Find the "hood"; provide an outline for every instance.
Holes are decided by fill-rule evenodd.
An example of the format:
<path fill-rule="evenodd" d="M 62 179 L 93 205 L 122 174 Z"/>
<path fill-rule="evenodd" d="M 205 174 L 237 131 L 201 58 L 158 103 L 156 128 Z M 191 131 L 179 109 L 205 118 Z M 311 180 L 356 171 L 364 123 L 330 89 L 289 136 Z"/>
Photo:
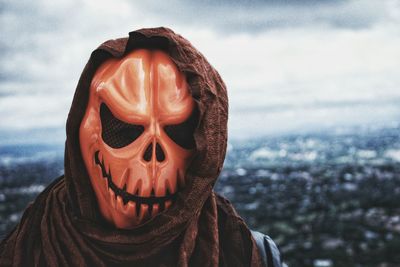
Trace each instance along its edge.
<path fill-rule="evenodd" d="M 186 75 L 190 90 L 199 110 L 199 122 L 194 134 L 197 152 L 187 172 L 187 178 L 189 182 L 185 188 L 178 196 L 173 206 L 168 210 L 141 226 L 130 231 L 126 236 L 130 243 L 133 235 L 142 242 L 150 240 L 156 241 L 158 236 L 176 237 L 190 220 L 198 215 L 205 202 L 210 195 L 213 187 L 222 168 L 225 157 L 227 138 L 228 99 L 225 85 L 220 76 L 201 53 L 194 48 L 192 44 L 181 36 L 166 28 L 155 28 L 151 29 L 143 29 L 129 33 L 129 38 L 109 40 L 98 47 L 92 54 L 82 74 L 77 87 L 67 121 L 67 135 L 65 161 L 65 178 L 70 200 L 75 216 L 94 225 L 101 220 L 96 201 L 80 151 L 79 136 L 79 127 L 85 112 L 88 101 L 90 84 L 95 72 L 102 62 L 111 57 L 120 58 L 136 48 L 152 48 L 162 50 L 168 54 L 181 72 Z M 110 231 L 110 237 L 114 236 Z"/>
<path fill-rule="evenodd" d="M 228 102 L 225 84 L 217 72 L 191 43 L 168 28 L 150 28 L 131 32 L 128 38 L 110 40 L 102 44 L 93 52 L 83 71 L 77 86 L 67 121 L 67 135 L 65 153 L 65 175 L 56 180 L 43 191 L 24 213 L 20 223 L 0 245 L 0 265 L 25 266 L 116 266 L 261 266 L 260 256 L 250 232 L 246 225 L 228 201 L 214 193 L 212 189 L 222 168 L 226 151 L 227 135 Z M 135 49 L 148 48 L 159 49 L 168 54 L 180 71 L 185 74 L 190 91 L 199 111 L 198 125 L 194 133 L 196 152 L 186 174 L 187 185 L 179 192 L 173 205 L 147 222 L 133 229 L 128 230 L 116 228 L 107 224 L 100 214 L 94 192 L 81 153 L 79 139 L 79 129 L 88 104 L 91 80 L 99 66 L 108 58 L 120 58 Z"/>

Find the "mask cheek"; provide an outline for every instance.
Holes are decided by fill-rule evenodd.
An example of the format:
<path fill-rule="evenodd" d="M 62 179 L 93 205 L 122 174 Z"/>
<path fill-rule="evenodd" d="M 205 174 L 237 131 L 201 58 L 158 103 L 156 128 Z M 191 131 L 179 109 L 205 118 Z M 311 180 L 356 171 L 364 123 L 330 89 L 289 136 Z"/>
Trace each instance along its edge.
<path fill-rule="evenodd" d="M 94 152 L 99 149 L 100 133 L 100 128 L 98 124 L 97 125 L 92 122 L 90 117 L 86 118 L 85 116 L 85 118 L 82 122 L 80 129 L 80 143 L 82 155 L 84 160 L 86 164 L 90 162 L 88 158 L 93 158 Z"/>
<path fill-rule="evenodd" d="M 99 170 L 99 166 L 95 163 L 95 159 L 94 155 L 100 148 L 100 140 L 101 142 L 100 133 L 100 123 L 98 119 L 98 112 L 96 112 L 94 108 L 89 108 L 86 113 L 81 123 L 79 135 L 80 139 L 80 144 L 82 156 L 88 172 L 91 179 L 97 178 L 101 179 L 101 170 Z"/>
<path fill-rule="evenodd" d="M 167 162 L 161 170 L 161 174 L 160 176 L 161 180 L 161 184 L 170 189 L 170 192 L 174 192 L 179 191 L 184 187 L 187 182 L 185 179 L 186 175 L 186 171 L 189 165 L 194 154 L 194 150 L 192 149 L 190 150 L 182 148 L 165 135 L 162 135 L 162 142 L 165 148 L 167 157 L 166 158 Z M 172 176 L 175 179 L 171 179 Z"/>

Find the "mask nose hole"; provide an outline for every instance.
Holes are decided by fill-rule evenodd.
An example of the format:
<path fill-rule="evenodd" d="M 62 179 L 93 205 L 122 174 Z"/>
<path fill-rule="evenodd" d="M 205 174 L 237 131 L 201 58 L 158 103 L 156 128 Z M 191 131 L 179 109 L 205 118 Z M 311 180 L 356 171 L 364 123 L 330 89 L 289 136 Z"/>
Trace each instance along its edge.
<path fill-rule="evenodd" d="M 157 161 L 161 162 L 165 160 L 165 155 L 160 145 L 157 142 L 156 147 L 156 155 Z"/>
<path fill-rule="evenodd" d="M 156 142 L 155 154 L 156 160 L 159 162 L 161 162 L 165 160 L 165 154 L 161 146 L 157 143 Z M 146 149 L 143 155 L 143 159 L 147 162 L 149 162 L 152 160 L 153 154 L 153 143 L 150 143 Z"/>

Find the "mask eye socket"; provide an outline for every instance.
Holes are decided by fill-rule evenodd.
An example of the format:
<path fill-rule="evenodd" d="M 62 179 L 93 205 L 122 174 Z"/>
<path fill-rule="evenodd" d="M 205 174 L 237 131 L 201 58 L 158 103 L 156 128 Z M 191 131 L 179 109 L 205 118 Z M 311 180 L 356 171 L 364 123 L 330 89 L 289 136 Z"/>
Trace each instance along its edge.
<path fill-rule="evenodd" d="M 198 117 L 199 113 L 197 108 L 195 108 L 192 113 L 190 117 L 185 121 L 183 123 L 172 125 L 168 125 L 164 127 L 164 130 L 169 137 L 177 144 L 183 148 L 187 149 L 191 149 L 195 148 L 194 131 L 197 126 L 198 122 Z"/>
<path fill-rule="evenodd" d="M 128 145 L 134 141 L 144 132 L 144 128 L 142 125 L 138 125 L 126 123 L 118 119 L 113 115 L 111 111 L 106 105 L 107 104 L 102 103 L 100 107 L 100 114 L 102 129 L 102 138 L 104 142 L 108 145 L 113 148 L 120 148 L 124 147 Z"/>

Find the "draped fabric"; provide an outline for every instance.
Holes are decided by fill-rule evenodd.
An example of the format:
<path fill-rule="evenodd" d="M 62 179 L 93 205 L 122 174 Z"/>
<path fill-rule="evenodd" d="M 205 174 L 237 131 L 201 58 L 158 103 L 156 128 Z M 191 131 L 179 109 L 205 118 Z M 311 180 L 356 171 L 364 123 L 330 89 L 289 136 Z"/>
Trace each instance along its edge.
<path fill-rule="evenodd" d="M 192 44 L 181 36 L 166 28 L 150 28 L 130 32 L 129 37 L 106 41 L 94 50 L 79 80 L 68 117 L 66 129 L 67 135 L 65 149 L 65 175 L 59 178 L 46 188 L 26 210 L 19 224 L 0 245 L 0 266 L 261 266 L 261 260 L 256 246 L 246 225 L 227 200 L 213 192 L 213 187 L 222 168 L 225 156 L 227 140 L 228 99 L 225 85 L 218 73 Z M 136 48 L 159 49 L 168 54 L 181 72 L 185 73 L 193 97 L 199 109 L 199 122 L 194 134 L 196 145 L 196 155 L 187 172 L 187 184 L 170 208 L 139 227 L 131 230 L 117 229 L 109 224 L 101 217 L 80 150 L 79 135 L 79 127 L 85 112 L 89 96 L 89 88 L 93 75 L 100 64 L 110 57 L 120 58 Z"/>

